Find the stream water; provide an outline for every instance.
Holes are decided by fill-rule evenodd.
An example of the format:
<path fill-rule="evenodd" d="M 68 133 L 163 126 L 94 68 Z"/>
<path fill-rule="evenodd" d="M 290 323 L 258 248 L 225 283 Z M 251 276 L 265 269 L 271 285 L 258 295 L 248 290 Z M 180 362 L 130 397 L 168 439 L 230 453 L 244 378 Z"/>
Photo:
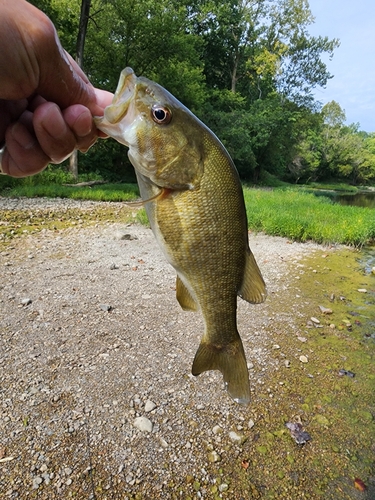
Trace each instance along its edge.
<path fill-rule="evenodd" d="M 375 208 L 375 191 L 350 194 L 346 193 L 346 194 L 330 191 L 316 191 L 313 193 L 317 196 L 325 196 L 329 198 L 334 202 L 342 205 L 363 207 L 368 208 Z M 368 246 L 363 249 L 359 260 L 361 265 L 366 273 L 371 273 L 372 269 L 375 268 L 375 246 Z M 375 209 L 374 211 L 374 219 L 375 217 Z"/>
<path fill-rule="evenodd" d="M 318 191 L 314 191 L 315 196 L 323 196 L 327 197 L 333 201 L 342 205 L 346 205 L 363 207 L 368 208 L 375 208 L 375 191 L 368 192 L 350 193 L 343 193 L 331 191 L 320 190 Z"/>

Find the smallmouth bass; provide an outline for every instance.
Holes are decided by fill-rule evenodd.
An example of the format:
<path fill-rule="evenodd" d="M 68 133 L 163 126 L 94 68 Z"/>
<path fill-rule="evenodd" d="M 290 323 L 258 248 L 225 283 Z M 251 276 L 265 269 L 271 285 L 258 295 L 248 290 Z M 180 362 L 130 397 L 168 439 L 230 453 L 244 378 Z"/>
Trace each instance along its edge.
<path fill-rule="evenodd" d="M 129 148 L 128 155 L 135 169 L 140 191 L 153 232 L 166 258 L 177 272 L 176 298 L 184 310 L 201 311 L 205 324 L 205 331 L 193 362 L 192 373 L 196 375 L 208 370 L 218 370 L 222 372 L 226 390 L 237 403 L 247 404 L 251 400 L 247 365 L 243 347 L 237 328 L 237 295 L 252 303 L 262 303 L 266 296 L 266 287 L 248 242 L 247 220 L 242 188 L 237 171 L 227 151 L 215 135 L 179 101 L 160 85 L 143 77 L 137 77 L 130 67 L 122 71 L 112 104 L 105 109 L 103 117 L 94 119 L 98 128 Z"/>

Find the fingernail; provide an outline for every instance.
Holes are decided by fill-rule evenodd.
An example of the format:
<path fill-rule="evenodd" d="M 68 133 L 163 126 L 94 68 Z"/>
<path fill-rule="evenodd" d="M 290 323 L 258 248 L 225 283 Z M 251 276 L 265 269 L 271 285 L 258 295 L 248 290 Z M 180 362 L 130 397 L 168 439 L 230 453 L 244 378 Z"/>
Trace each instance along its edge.
<path fill-rule="evenodd" d="M 29 132 L 25 126 L 20 123 L 16 123 L 11 129 L 11 133 L 13 138 L 23 149 L 28 150 L 32 149 L 36 145 L 36 140 L 34 136 Z"/>
<path fill-rule="evenodd" d="M 85 137 L 91 133 L 93 126 L 92 118 L 90 113 L 87 111 L 78 116 L 73 126 L 75 134 L 80 137 Z"/>

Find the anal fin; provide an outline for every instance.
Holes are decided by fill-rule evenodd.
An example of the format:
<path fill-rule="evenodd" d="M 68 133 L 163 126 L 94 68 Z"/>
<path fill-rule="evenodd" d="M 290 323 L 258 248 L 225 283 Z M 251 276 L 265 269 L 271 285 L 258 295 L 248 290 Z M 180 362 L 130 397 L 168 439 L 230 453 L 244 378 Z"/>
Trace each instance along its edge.
<path fill-rule="evenodd" d="M 244 275 L 242 284 L 240 290 L 238 294 L 241 298 L 251 303 L 257 304 L 265 301 L 267 295 L 266 286 L 260 271 L 253 254 L 250 250 L 246 255 L 246 261 Z"/>
<path fill-rule="evenodd" d="M 250 402 L 250 389 L 247 364 L 241 340 L 238 335 L 237 339 L 231 343 L 220 346 L 203 342 L 201 343 L 195 356 L 192 368 L 192 374 L 196 376 L 205 371 L 212 370 L 219 370 L 223 375 L 225 388 L 235 402 L 246 405 Z"/>
<path fill-rule="evenodd" d="M 197 311 L 198 307 L 196 302 L 189 291 L 186 287 L 182 281 L 179 276 L 177 276 L 176 283 L 176 297 L 179 303 L 183 310 L 188 311 Z"/>

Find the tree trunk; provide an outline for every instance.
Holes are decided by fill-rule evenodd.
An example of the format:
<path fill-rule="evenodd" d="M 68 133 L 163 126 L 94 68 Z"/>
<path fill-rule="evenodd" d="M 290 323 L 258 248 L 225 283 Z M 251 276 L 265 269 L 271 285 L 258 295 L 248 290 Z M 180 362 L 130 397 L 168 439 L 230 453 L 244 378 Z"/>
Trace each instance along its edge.
<path fill-rule="evenodd" d="M 80 67 L 83 68 L 83 58 L 84 48 L 86 36 L 89 17 L 90 10 L 91 6 L 91 0 L 82 0 L 81 7 L 80 19 L 78 35 L 77 39 L 76 52 L 76 60 Z"/>
<path fill-rule="evenodd" d="M 81 5 L 79 28 L 77 39 L 76 50 L 76 61 L 81 68 L 83 68 L 83 60 L 84 48 L 87 30 L 88 23 L 91 4 L 91 0 L 82 0 Z M 69 165 L 69 169 L 75 180 L 78 180 L 78 152 L 75 150 L 70 158 Z"/>
<path fill-rule="evenodd" d="M 69 159 L 69 170 L 73 177 L 75 181 L 78 181 L 78 151 L 76 150 L 75 149 Z"/>

